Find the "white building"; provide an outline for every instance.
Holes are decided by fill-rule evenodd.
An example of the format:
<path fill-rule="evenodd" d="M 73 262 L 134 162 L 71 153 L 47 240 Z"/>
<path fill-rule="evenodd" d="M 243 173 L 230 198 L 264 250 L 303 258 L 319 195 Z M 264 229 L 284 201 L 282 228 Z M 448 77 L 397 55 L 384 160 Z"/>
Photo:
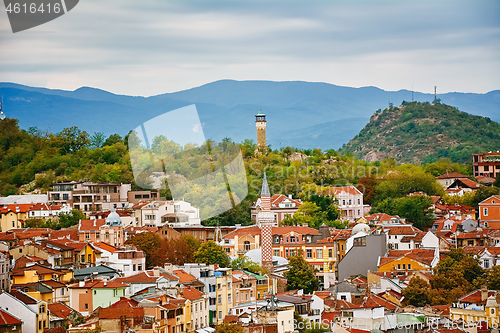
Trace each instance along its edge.
<path fill-rule="evenodd" d="M 29 218 L 51 218 L 57 216 L 61 213 L 67 213 L 71 212 L 72 208 L 69 204 L 55 205 L 50 205 L 46 203 L 37 203 L 28 209 L 28 214 Z"/>
<path fill-rule="evenodd" d="M 0 308 L 4 309 L 21 320 L 23 322 L 22 329 L 22 333 L 42 333 L 44 328 L 49 328 L 49 318 L 47 309 L 48 305 L 46 301 L 41 301 L 37 300 L 23 292 L 19 291 L 13 291 L 14 295 L 18 295 L 19 299 L 6 292 L 0 293 Z"/>
<path fill-rule="evenodd" d="M 130 296 L 146 288 L 154 287 L 157 290 L 164 290 L 176 287 L 179 282 L 178 278 L 168 273 L 164 270 L 160 268 L 154 268 L 153 270 L 149 270 L 138 273 L 127 277 L 123 277 L 115 278 L 113 281 L 122 283 L 130 285 L 125 290 L 125 296 Z"/>
<path fill-rule="evenodd" d="M 341 211 L 341 218 L 353 222 L 360 218 L 364 216 L 363 193 L 358 189 L 352 185 L 348 186 L 338 187 L 331 187 L 326 195 L 333 195 L 336 199 L 338 203 L 338 206 Z"/>
<path fill-rule="evenodd" d="M 94 247 L 101 251 L 101 257 L 96 262 L 97 265 L 104 264 L 121 272 L 126 277 L 142 272 L 146 270 L 146 260 L 144 252 L 132 245 L 128 245 L 123 248 L 118 248 L 103 242 L 99 243 L 93 243 Z"/>
<path fill-rule="evenodd" d="M 143 201 L 133 205 L 135 221 L 134 222 L 136 227 L 149 226 L 161 226 L 167 224 L 170 226 L 182 226 L 201 225 L 201 221 L 198 208 L 193 207 L 190 203 L 183 201 Z"/>

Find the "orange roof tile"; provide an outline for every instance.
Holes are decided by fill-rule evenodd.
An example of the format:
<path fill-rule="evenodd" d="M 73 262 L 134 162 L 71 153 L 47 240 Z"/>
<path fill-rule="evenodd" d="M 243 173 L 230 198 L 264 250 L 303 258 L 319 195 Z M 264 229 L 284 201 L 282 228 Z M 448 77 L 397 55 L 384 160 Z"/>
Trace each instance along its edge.
<path fill-rule="evenodd" d="M 67 305 L 63 303 L 59 302 L 55 303 L 49 303 L 48 306 L 50 313 L 60 318 L 65 318 L 73 312 L 79 313 Z"/>
<path fill-rule="evenodd" d="M 0 326 L 11 325 L 17 325 L 22 324 L 22 321 L 8 312 L 0 308 Z"/>
<path fill-rule="evenodd" d="M 188 283 L 196 280 L 196 277 L 188 273 L 183 270 L 174 270 L 171 274 L 179 278 L 179 283 L 184 284 L 184 283 Z"/>
<path fill-rule="evenodd" d="M 82 220 L 80 221 L 79 230 L 82 231 L 95 231 L 99 230 L 99 228 L 105 224 L 105 219 L 94 219 L 90 220 Z"/>
<path fill-rule="evenodd" d="M 202 298 L 204 294 L 196 289 L 190 287 L 186 287 L 181 289 L 182 295 L 185 298 L 191 301 Z"/>
<path fill-rule="evenodd" d="M 435 178 L 438 179 L 442 179 L 459 178 L 468 178 L 468 176 L 455 172 L 451 172 L 453 173 L 446 173 Z"/>

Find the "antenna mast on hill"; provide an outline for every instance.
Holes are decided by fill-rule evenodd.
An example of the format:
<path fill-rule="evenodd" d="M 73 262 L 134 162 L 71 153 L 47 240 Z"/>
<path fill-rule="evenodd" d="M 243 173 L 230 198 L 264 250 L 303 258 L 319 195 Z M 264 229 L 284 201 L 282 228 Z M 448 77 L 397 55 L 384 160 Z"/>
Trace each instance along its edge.
<path fill-rule="evenodd" d="M 434 103 L 436 103 L 437 99 L 437 86 L 434 87 L 435 93 L 434 91 L 435 98 L 434 99 Z"/>
<path fill-rule="evenodd" d="M 6 118 L 5 114 L 2 112 L 3 108 L 3 96 L 2 96 L 0 104 L 0 120 L 2 120 Z"/>
<path fill-rule="evenodd" d="M 413 83 L 412 86 L 412 103 L 414 100 L 414 96 Z"/>

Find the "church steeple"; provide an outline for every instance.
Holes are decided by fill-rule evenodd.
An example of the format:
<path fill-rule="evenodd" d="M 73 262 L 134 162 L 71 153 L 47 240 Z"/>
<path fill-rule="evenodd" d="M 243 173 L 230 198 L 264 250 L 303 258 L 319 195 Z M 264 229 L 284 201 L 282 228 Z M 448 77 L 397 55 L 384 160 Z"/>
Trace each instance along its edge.
<path fill-rule="evenodd" d="M 261 191 L 260 206 L 260 210 L 257 215 L 257 225 L 261 230 L 261 240 L 262 244 L 261 248 L 262 254 L 262 265 L 270 271 L 268 272 L 273 272 L 274 269 L 272 259 L 272 230 L 273 226 L 277 226 L 277 223 L 275 222 L 273 213 L 271 211 L 271 201 L 269 188 L 266 174 L 264 169 L 263 182 Z"/>
<path fill-rule="evenodd" d="M 261 196 L 270 196 L 270 193 L 267 180 L 266 174 L 265 170 L 264 173 L 262 187 L 261 192 Z"/>

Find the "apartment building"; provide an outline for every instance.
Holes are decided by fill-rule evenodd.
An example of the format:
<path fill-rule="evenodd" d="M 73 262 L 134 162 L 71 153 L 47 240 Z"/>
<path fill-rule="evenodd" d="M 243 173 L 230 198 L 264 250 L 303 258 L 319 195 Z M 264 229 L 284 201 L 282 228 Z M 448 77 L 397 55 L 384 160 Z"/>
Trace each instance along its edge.
<path fill-rule="evenodd" d="M 474 177 L 481 177 L 479 176 L 485 177 L 496 178 L 500 173 L 500 153 L 498 150 L 497 152 L 479 153 L 473 154 L 473 165 Z"/>

